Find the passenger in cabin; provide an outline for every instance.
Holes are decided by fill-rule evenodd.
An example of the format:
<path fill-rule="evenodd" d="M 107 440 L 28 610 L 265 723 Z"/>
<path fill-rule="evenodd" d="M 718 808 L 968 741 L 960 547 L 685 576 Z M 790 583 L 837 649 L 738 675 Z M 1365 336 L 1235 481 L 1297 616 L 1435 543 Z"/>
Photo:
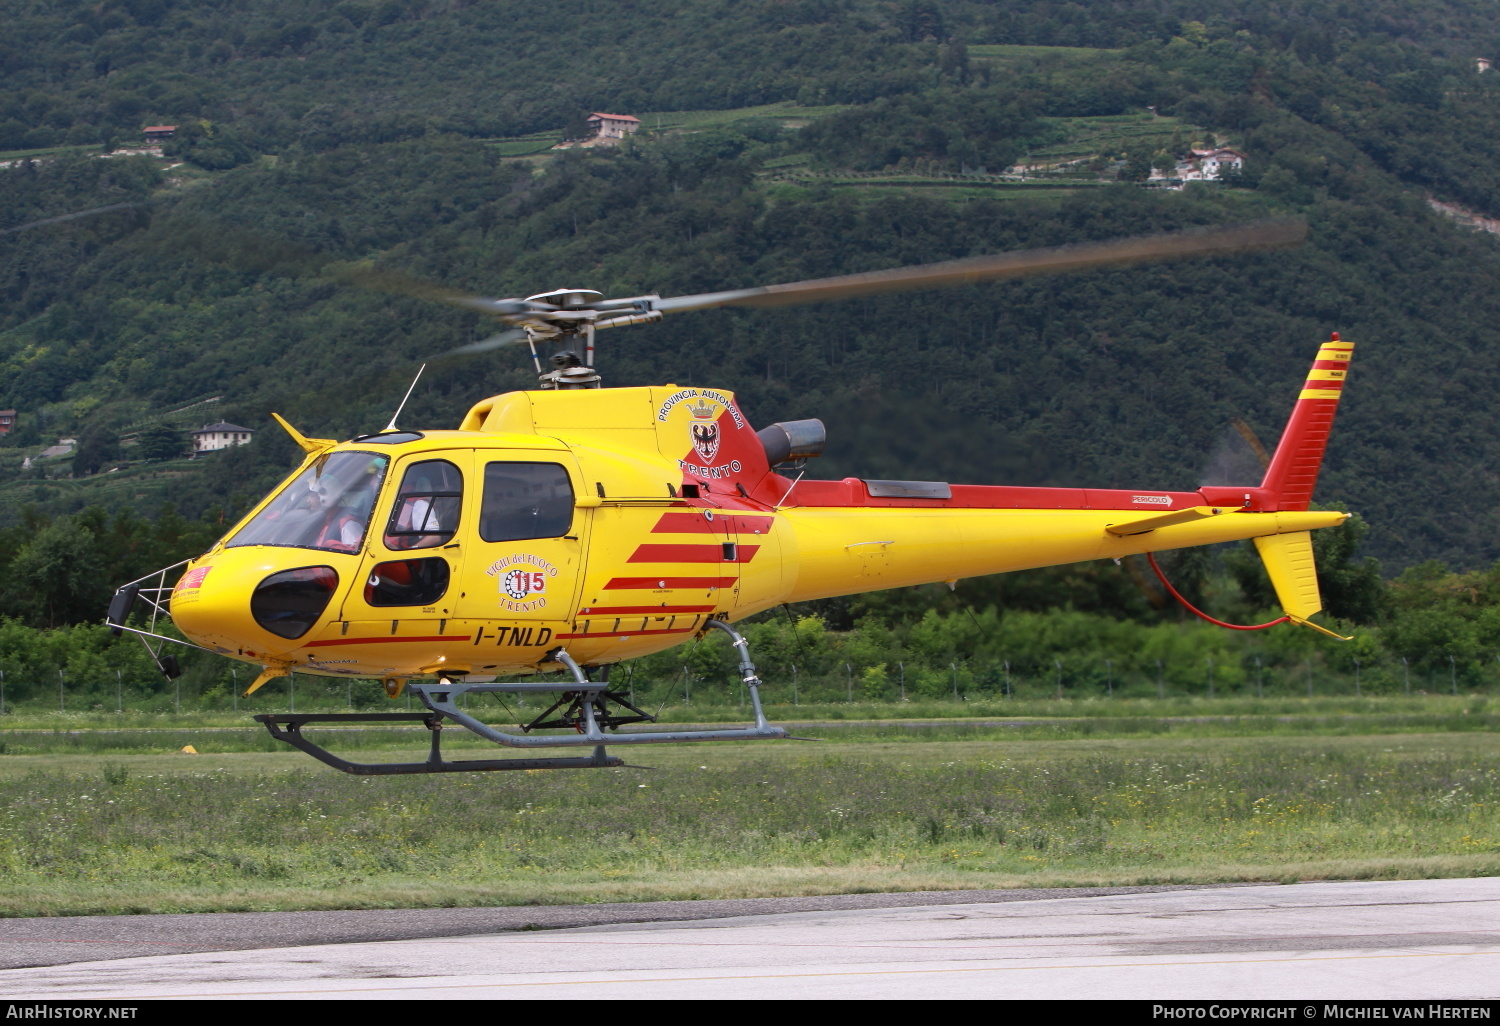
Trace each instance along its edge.
<path fill-rule="evenodd" d="M 405 475 L 399 490 L 390 525 L 386 530 L 385 541 L 388 548 L 399 550 L 427 548 L 447 543 L 452 537 L 456 528 L 462 496 L 462 479 L 456 467 L 444 460 L 431 460 L 413 464 Z"/>
<path fill-rule="evenodd" d="M 314 461 L 227 542 L 229 546 L 264 545 L 300 547 L 350 553 L 359 549 L 385 474 L 387 457 L 357 452 L 339 452 Z"/>
<path fill-rule="evenodd" d="M 373 506 L 379 478 L 367 473 L 354 482 L 353 488 L 334 499 L 326 490 L 321 493 L 320 500 L 330 507 L 317 547 L 353 553 L 358 550 L 364 536 L 370 511 Z"/>

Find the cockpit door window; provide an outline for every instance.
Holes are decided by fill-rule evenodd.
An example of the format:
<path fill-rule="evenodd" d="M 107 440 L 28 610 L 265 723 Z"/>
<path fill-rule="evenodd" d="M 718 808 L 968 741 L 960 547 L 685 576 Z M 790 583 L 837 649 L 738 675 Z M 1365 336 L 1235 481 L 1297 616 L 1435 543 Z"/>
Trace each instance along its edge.
<path fill-rule="evenodd" d="M 403 476 L 384 535 L 384 543 L 390 550 L 406 550 L 426 548 L 447 544 L 453 538 L 458 526 L 463 494 L 462 476 L 457 467 L 445 460 L 425 460 L 410 465 Z"/>

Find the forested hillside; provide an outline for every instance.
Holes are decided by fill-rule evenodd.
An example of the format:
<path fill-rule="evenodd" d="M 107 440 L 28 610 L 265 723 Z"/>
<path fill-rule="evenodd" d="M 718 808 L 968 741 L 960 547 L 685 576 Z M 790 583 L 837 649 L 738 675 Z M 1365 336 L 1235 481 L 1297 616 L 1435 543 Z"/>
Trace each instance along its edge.
<path fill-rule="evenodd" d="M 842 0 L 547 5 L 488 2 L 10 3 L 1 48 L 0 151 L 0 212 L 0 406 L 20 410 L 20 427 L 0 444 L 0 498 L 8 564 L 41 531 L 95 537 L 109 575 L 187 552 L 283 474 L 293 452 L 268 419 L 274 408 L 310 434 L 344 437 L 383 425 L 420 362 L 494 330 L 480 317 L 354 284 L 382 268 L 488 295 L 523 295 L 569 284 L 619 294 L 698 292 L 1270 216 L 1304 216 L 1310 241 L 1292 252 L 1140 267 L 793 310 L 699 313 L 602 337 L 608 383 L 690 382 L 735 389 L 755 421 L 820 415 L 831 431 L 817 474 L 1186 488 L 1203 482 L 1238 417 L 1272 445 L 1318 344 L 1334 329 L 1360 345 L 1318 498 L 1359 511 L 1370 526 L 1363 549 L 1394 570 L 1432 558 L 1470 570 L 1500 558 L 1497 242 L 1432 211 L 1429 198 L 1500 216 L 1500 73 L 1475 71 L 1500 34 L 1477 2 L 1256 4 L 1245 0 L 1089 3 Z M 403 420 L 451 426 L 473 400 L 532 380 L 517 352 L 430 365 Z M 1028 155 L 1125 117 L 1161 120 L 1151 144 L 1100 145 L 1095 181 L 1011 183 L 997 174 Z M 1132 182 L 1180 146 L 1231 143 L 1249 155 L 1245 171 L 1226 181 L 1166 192 Z M 564 129 L 592 109 L 633 113 L 646 128 L 623 146 L 510 157 L 516 136 Z M 151 431 L 172 455 L 174 432 L 219 418 L 258 429 L 250 447 L 194 461 L 143 461 Z M 48 607 L 13 575 L 0 610 L 44 623 L 86 619 L 83 584 Z M 94 505 L 157 517 L 164 503 L 196 526 L 175 550 L 143 522 L 72 516 Z M 164 156 L 99 157 L 155 123 L 182 125 Z M 1129 582 L 1046 578 L 1058 599 L 1085 606 Z M 64 435 L 80 440 L 72 461 L 21 463 Z M 773 102 L 777 112 L 700 116 Z M 73 212 L 106 207 L 96 216 L 37 224 Z"/>

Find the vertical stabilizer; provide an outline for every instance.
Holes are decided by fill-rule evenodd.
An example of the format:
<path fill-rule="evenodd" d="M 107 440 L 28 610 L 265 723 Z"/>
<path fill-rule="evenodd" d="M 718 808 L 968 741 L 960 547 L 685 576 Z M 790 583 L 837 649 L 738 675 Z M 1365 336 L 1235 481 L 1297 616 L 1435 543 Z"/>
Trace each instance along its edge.
<path fill-rule="evenodd" d="M 1354 345 L 1340 340 L 1338 333 L 1333 333 L 1331 340 L 1321 347 L 1267 471 L 1262 486 L 1276 497 L 1276 508 L 1291 511 L 1308 510 L 1321 465 L 1335 412 L 1345 383 Z"/>
<path fill-rule="evenodd" d="M 1310 617 L 1322 609 L 1310 531 L 1260 537 L 1254 540 L 1282 608 L 1290 621 L 1340 640 L 1351 640 L 1311 621 Z"/>

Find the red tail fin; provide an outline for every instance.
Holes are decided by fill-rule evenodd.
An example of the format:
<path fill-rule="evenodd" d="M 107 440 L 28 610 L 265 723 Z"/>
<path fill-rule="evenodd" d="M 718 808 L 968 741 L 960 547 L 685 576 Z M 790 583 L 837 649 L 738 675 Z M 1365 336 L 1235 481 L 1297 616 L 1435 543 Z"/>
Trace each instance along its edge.
<path fill-rule="evenodd" d="M 1275 497 L 1276 508 L 1284 510 L 1306 510 L 1309 506 L 1352 355 L 1353 343 L 1341 341 L 1337 332 L 1321 347 L 1267 471 L 1262 487 Z"/>

